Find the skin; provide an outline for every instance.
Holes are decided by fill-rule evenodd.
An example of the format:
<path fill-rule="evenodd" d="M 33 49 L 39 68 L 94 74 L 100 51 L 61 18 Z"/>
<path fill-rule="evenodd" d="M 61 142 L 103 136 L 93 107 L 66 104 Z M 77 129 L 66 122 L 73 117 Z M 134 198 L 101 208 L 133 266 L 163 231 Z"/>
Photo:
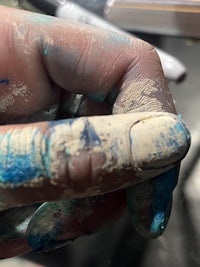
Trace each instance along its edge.
<path fill-rule="evenodd" d="M 67 118 L 62 109 L 71 95 L 77 93 L 86 96 L 78 112 L 79 116 L 115 114 L 128 112 L 161 111 L 176 113 L 172 98 L 163 74 L 159 58 L 154 48 L 145 42 L 138 39 L 107 32 L 87 25 L 76 25 L 54 18 L 6 8 L 0 7 L 1 26 L 0 31 L 1 40 L 0 45 L 1 56 L 0 65 L 0 121 L 1 125 L 0 130 L 1 135 L 17 126 L 10 125 L 29 118 L 35 121 L 39 121 L 42 112 L 53 106 L 57 107 L 56 118 Z M 53 186 L 44 183 L 40 196 L 35 194 L 38 190 L 30 187 L 13 190 L 7 189 L 1 189 L 1 194 L 11 194 L 17 206 L 31 202 L 41 202 L 55 199 Z M 102 223 L 118 218 L 124 213 L 126 206 L 124 192 L 109 193 L 113 203 L 118 201 L 120 195 L 121 205 L 119 209 L 114 209 L 105 215 L 105 219 Z M 21 254 L 29 250 L 27 244 L 16 249 L 17 243 L 0 246 L 1 257 L 13 257 L 12 250 L 17 254 Z M 114 103 L 110 96 L 113 91 L 117 92 Z M 77 164 L 77 168 L 83 168 L 81 158 Z M 152 186 L 149 181 L 147 188 Z M 98 204 L 95 212 L 98 212 Z M 42 127 L 39 122 L 38 128 Z M 18 129 L 23 126 L 17 125 Z M 11 251 L 8 256 L 7 250 Z M 20 195 L 24 196 L 19 200 Z M 87 193 L 83 196 L 87 198 Z"/>

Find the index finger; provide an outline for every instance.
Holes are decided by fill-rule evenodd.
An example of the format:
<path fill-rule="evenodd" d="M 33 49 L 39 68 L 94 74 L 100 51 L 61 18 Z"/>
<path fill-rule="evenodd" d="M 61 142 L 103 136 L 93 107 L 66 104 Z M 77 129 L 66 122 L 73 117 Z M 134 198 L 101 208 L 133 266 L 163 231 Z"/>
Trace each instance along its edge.
<path fill-rule="evenodd" d="M 2 198 L 1 209 L 7 208 L 30 203 L 70 198 L 82 198 L 102 194 L 135 184 L 158 175 L 171 168 L 184 157 L 188 149 L 190 137 L 187 129 L 182 121 L 172 114 L 146 112 L 148 113 L 133 113 L 118 115 L 85 117 L 74 119 L 51 122 L 38 123 L 27 125 L 19 125 L 1 126 L 0 133 L 1 150 L 0 155 L 0 190 Z"/>

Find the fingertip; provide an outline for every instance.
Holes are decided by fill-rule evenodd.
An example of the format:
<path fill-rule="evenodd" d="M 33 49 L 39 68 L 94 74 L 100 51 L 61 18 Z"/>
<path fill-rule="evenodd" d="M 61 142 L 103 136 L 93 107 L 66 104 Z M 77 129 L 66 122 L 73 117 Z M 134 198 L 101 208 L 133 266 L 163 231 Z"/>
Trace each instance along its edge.
<path fill-rule="evenodd" d="M 178 166 L 156 177 L 149 181 L 144 184 L 139 184 L 133 187 L 126 189 L 126 195 L 127 203 L 133 225 L 140 235 L 146 238 L 156 238 L 161 235 L 162 235 L 166 228 L 170 217 L 172 205 L 172 197 L 173 191 L 177 183 L 178 176 L 179 172 L 179 168 Z"/>

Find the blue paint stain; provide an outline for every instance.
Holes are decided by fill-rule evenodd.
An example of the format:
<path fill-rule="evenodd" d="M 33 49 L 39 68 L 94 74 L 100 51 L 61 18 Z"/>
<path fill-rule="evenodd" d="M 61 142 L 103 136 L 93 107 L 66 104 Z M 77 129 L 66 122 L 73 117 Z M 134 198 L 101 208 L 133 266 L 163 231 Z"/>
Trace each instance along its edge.
<path fill-rule="evenodd" d="M 188 131 L 183 127 L 182 123 L 178 123 L 178 121 L 175 126 L 176 131 L 177 131 L 185 135 L 185 136 L 188 141 L 189 143 L 191 138 L 189 131 Z"/>
<path fill-rule="evenodd" d="M 48 48 L 46 46 L 43 50 L 42 54 L 45 56 L 49 55 L 48 54 Z"/>
<path fill-rule="evenodd" d="M 119 90 L 115 88 L 112 88 L 107 94 L 103 93 L 96 93 L 90 94 L 88 95 L 89 99 L 93 101 L 98 103 L 102 103 L 105 102 L 106 99 L 108 99 L 109 103 L 114 104 L 115 101 L 119 92 Z"/>
<path fill-rule="evenodd" d="M 46 174 L 43 166 L 41 162 L 37 162 L 36 157 L 36 150 L 35 139 L 37 136 L 37 131 L 33 137 L 32 144 L 32 151 L 26 151 L 23 153 L 19 151 L 15 151 L 15 149 L 12 142 L 12 134 L 8 133 L 4 135 L 0 135 L 0 142 L 7 142 L 6 152 L 2 151 L 0 151 L 0 182 L 4 183 L 8 183 L 13 186 L 17 186 L 20 183 L 27 182 L 32 180 L 40 176 L 46 176 Z"/>
<path fill-rule="evenodd" d="M 29 234 L 27 238 L 27 241 L 34 251 L 43 251 L 47 249 L 54 248 L 56 247 L 57 243 L 55 240 L 55 237 L 60 234 L 59 233 L 61 229 L 62 223 L 57 222 L 57 224 L 55 224 L 51 231 L 43 233 L 42 231 L 41 233 L 37 231 L 36 230 L 36 234 Z"/>
<path fill-rule="evenodd" d="M 0 79 L 0 84 L 1 84 L 5 86 L 9 85 L 10 81 L 9 79 Z"/>
<path fill-rule="evenodd" d="M 158 230 L 162 229 L 160 230 L 164 229 L 165 215 L 165 213 L 163 212 L 159 212 L 153 217 L 153 221 L 152 221 L 150 229 L 151 229 L 151 233 L 157 233 L 158 231 Z"/>
<path fill-rule="evenodd" d="M 57 18 L 52 17 L 54 16 L 45 15 L 37 13 L 31 12 L 32 13 L 28 13 L 26 16 L 26 20 L 27 19 L 32 23 L 42 25 L 47 25 L 55 23 L 56 19 Z"/>
<path fill-rule="evenodd" d="M 115 48 L 117 45 L 121 45 L 132 46 L 132 39 L 126 35 L 125 34 L 121 34 L 114 32 L 109 32 L 108 35 L 108 43 L 109 45 L 113 45 Z"/>
<path fill-rule="evenodd" d="M 81 134 L 81 139 L 84 143 L 85 148 L 86 147 L 89 147 L 97 145 L 101 145 L 101 140 L 97 134 L 92 124 L 86 119 L 85 121 L 85 125 L 84 129 Z"/>
<path fill-rule="evenodd" d="M 80 46 L 75 47 L 75 46 L 68 51 L 59 46 L 49 45 L 51 44 L 46 43 L 45 39 L 41 38 L 42 53 L 45 57 L 46 60 L 50 60 L 54 62 L 55 67 L 55 71 L 57 75 L 60 75 L 60 68 L 57 68 L 58 64 L 60 67 L 61 65 L 64 71 L 65 69 L 67 74 L 68 70 L 73 71 L 77 68 L 77 65 L 81 56 Z M 79 73 L 77 71 L 77 75 L 84 75 L 85 68 L 84 71 Z M 91 68 L 91 72 L 93 72 L 95 68 Z M 87 69 L 87 73 L 88 75 L 88 71 Z M 59 58 L 59 63 L 58 61 Z"/>
<path fill-rule="evenodd" d="M 156 177 L 152 180 L 153 182 L 153 190 L 152 211 L 152 222 L 150 228 L 150 232 L 153 233 L 161 234 L 166 227 L 170 214 L 170 210 L 172 198 L 172 194 L 175 187 L 177 183 L 179 171 L 179 167 L 174 167 L 168 171 Z"/>
<path fill-rule="evenodd" d="M 178 118 L 182 120 L 183 117 L 182 114 L 178 114 Z"/>
<path fill-rule="evenodd" d="M 64 119 L 60 120 L 50 121 L 48 123 L 50 129 L 53 129 L 54 126 L 61 125 L 67 125 L 72 126 L 73 124 L 78 118 L 73 118 L 71 119 Z"/>
<path fill-rule="evenodd" d="M 93 101 L 98 103 L 102 103 L 106 100 L 107 94 L 99 93 L 92 93 L 94 94 L 90 94 L 89 93 L 88 98 Z"/>
<path fill-rule="evenodd" d="M 13 155 L 10 153 L 7 157 L 7 158 L 6 162 L 2 162 L 2 159 L 0 165 L 1 172 L 0 170 L 0 182 L 7 183 L 17 184 L 23 182 L 29 181 L 32 179 L 39 177 L 41 174 L 41 170 L 36 168 L 34 167 L 36 166 L 32 166 L 32 156 L 26 155 L 19 156 Z"/>

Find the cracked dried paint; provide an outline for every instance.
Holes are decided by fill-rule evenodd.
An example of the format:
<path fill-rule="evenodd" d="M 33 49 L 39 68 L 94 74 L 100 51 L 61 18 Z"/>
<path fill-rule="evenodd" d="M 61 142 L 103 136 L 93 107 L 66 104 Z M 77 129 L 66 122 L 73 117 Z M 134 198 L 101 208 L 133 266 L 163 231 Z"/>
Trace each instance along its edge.
<path fill-rule="evenodd" d="M 29 103 L 30 99 L 30 90 L 26 83 L 22 82 L 11 84 L 7 91 L 3 91 L 5 92 L 0 96 L 0 112 L 4 113 L 11 107 L 15 104 L 16 100 L 20 98 L 20 100 L 24 103 Z"/>
<path fill-rule="evenodd" d="M 143 111 L 149 111 L 162 110 L 163 108 L 163 103 L 156 98 L 154 94 L 159 93 L 160 89 L 156 87 L 155 82 L 154 80 L 148 79 L 147 78 L 140 81 L 131 83 L 128 87 L 125 83 L 122 85 L 122 89 L 126 87 L 127 86 L 123 93 L 123 101 L 121 101 L 119 106 L 117 103 L 114 104 L 113 111 L 116 114 L 124 113 L 132 111 L 136 112 L 141 111 L 141 105 L 143 109 Z M 137 102 L 133 100 L 137 98 Z M 133 99 L 133 95 L 134 93 L 134 97 Z"/>
<path fill-rule="evenodd" d="M 102 185 L 101 180 L 101 173 L 111 173 L 115 171 L 118 173 L 132 169 L 136 175 L 132 179 L 133 184 L 136 178 L 141 178 L 146 179 L 159 174 L 168 168 L 183 157 L 187 151 L 189 144 L 189 135 L 183 123 L 175 116 L 163 113 L 143 113 L 104 116 L 72 119 L 47 123 L 45 125 L 49 127 L 45 132 L 40 131 L 34 124 L 21 129 L 16 129 L 10 130 L 0 136 L 1 150 L 0 159 L 1 171 L 0 178 L 1 186 L 10 186 L 14 187 L 23 184 L 32 183 L 35 179 L 39 182 L 46 177 L 50 179 L 54 184 L 59 183 L 59 177 L 64 169 L 70 181 L 79 179 L 79 174 L 73 166 L 72 161 L 84 152 L 98 155 L 104 155 L 104 160 L 96 170 L 93 178 L 95 183 L 87 188 L 88 195 L 98 186 L 100 190 Z M 85 168 L 94 168 L 94 166 L 90 166 L 88 159 Z M 69 182 L 66 189 L 74 191 Z M 160 134 L 164 134 L 165 143 L 161 137 Z M 173 132 L 173 136 L 169 135 Z"/>

